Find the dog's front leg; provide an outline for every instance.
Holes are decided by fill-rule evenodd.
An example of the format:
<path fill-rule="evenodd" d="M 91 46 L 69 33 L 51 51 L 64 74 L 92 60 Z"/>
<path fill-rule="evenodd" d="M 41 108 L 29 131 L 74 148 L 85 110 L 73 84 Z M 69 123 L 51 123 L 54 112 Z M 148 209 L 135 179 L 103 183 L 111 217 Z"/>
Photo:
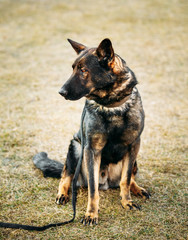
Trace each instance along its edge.
<path fill-rule="evenodd" d="M 99 190 L 98 192 L 99 184 L 99 175 L 101 160 L 101 153 L 104 146 L 106 142 L 106 136 L 102 134 L 98 133 L 93 135 L 87 140 L 87 144 L 84 150 L 84 158 L 85 168 L 87 173 L 88 189 L 88 204 L 86 213 L 81 222 L 85 225 L 91 225 L 98 224 L 99 199 Z"/>
<path fill-rule="evenodd" d="M 134 162 L 135 162 L 136 157 L 135 146 L 133 145 L 129 147 L 129 151 L 128 152 L 124 157 L 122 163 L 122 171 L 120 185 L 120 189 L 121 203 L 123 208 L 128 209 L 140 209 L 140 207 L 132 201 L 130 192 L 131 180 L 132 171 Z"/>
<path fill-rule="evenodd" d="M 99 199 L 99 193 L 98 189 L 99 183 L 99 175 L 101 159 L 101 154 L 90 148 L 91 147 L 86 146 L 84 150 L 84 158 L 85 166 L 87 174 L 88 188 L 88 202 L 87 209 L 86 213 L 81 222 L 85 225 L 91 225 L 98 224 L 98 219 Z"/>

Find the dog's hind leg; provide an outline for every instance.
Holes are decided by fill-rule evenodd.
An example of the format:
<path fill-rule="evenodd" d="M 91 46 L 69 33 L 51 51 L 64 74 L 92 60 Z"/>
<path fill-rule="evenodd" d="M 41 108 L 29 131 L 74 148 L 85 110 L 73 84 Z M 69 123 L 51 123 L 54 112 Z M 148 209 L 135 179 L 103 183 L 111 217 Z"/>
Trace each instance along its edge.
<path fill-rule="evenodd" d="M 66 161 L 62 172 L 61 179 L 59 184 L 59 188 L 58 193 L 56 199 L 56 203 L 59 204 L 65 205 L 69 200 L 69 191 L 71 184 L 72 179 L 74 175 L 77 164 L 78 161 L 80 156 L 81 146 L 79 142 L 77 140 L 73 139 L 70 144 L 69 147 L 69 148 Z"/>
<path fill-rule="evenodd" d="M 137 184 L 133 177 L 131 179 L 131 191 L 135 196 L 139 196 L 145 199 L 149 199 L 150 197 L 151 196 L 149 192 L 148 192 L 143 188 L 137 185 Z"/>

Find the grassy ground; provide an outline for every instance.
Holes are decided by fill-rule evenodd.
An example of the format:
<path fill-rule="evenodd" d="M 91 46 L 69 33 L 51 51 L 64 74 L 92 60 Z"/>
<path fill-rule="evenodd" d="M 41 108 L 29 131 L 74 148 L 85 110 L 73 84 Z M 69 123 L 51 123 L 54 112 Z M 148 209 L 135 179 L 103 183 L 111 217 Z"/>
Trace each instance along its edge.
<path fill-rule="evenodd" d="M 98 227 L 84 227 L 78 222 L 85 212 L 87 201 L 87 190 L 81 188 L 78 195 L 77 216 L 75 222 L 67 226 L 51 229 L 41 233 L 18 230 L 0 229 L 0 239 L 177 239 L 186 239 L 187 235 L 186 228 L 186 176 L 188 167 L 186 162 L 187 146 L 187 130 L 186 117 L 188 88 L 187 87 L 187 55 L 188 51 L 187 38 L 187 2 L 182 0 L 152 0 L 138 1 L 134 0 L 104 1 L 75 0 L 53 1 L 47 0 L 33 1 L 16 0 L 12 1 L 0 0 L 0 156 L 1 160 L 0 177 L 0 221 L 6 221 L 40 225 L 70 219 L 72 215 L 71 203 L 64 207 L 55 205 L 54 201 L 59 180 L 49 179 L 44 179 L 41 173 L 35 169 L 32 163 L 32 156 L 41 151 L 46 151 L 51 158 L 64 161 L 70 139 L 79 126 L 80 117 L 84 99 L 73 103 L 65 100 L 57 94 L 61 86 L 68 78 L 71 73 L 71 65 L 76 56 L 66 40 L 70 38 L 90 46 L 97 46 L 103 38 L 108 37 L 112 40 L 116 52 L 122 56 L 137 76 L 146 114 L 146 124 L 142 139 L 142 145 L 138 160 L 140 172 L 138 182 L 152 193 L 152 199 L 146 202 L 140 199 L 132 198 L 142 205 L 142 211 L 128 212 L 121 209 L 119 197 L 119 190 L 100 191 L 100 221 Z"/>

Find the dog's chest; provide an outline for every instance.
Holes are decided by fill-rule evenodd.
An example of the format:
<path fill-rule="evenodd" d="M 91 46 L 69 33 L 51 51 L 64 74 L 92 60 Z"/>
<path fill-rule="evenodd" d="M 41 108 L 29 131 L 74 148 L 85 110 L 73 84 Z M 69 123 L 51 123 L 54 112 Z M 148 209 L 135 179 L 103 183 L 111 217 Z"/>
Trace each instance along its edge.
<path fill-rule="evenodd" d="M 116 116 L 118 115 L 107 118 L 106 117 L 105 121 L 104 126 L 106 138 L 106 143 L 102 151 L 102 165 L 107 165 L 110 163 L 115 163 L 115 164 L 121 160 L 122 160 L 128 149 L 128 145 L 133 141 L 134 141 L 135 137 L 130 127 L 131 127 L 130 123 L 127 118 L 126 116 Z"/>
<path fill-rule="evenodd" d="M 137 138 L 140 133 L 140 131 L 142 128 L 143 123 L 142 118 L 142 112 L 139 108 L 135 106 L 134 108 L 117 108 L 113 110 L 113 109 L 102 108 L 102 109 L 96 107 L 91 111 L 88 112 L 86 124 L 88 126 L 86 127 L 88 131 L 90 136 L 93 136 L 94 133 L 101 135 L 101 138 L 106 141 L 106 144 L 111 143 L 114 145 L 119 144 L 126 146 L 130 144 Z"/>
<path fill-rule="evenodd" d="M 104 126 L 106 131 L 107 141 L 116 144 L 116 143 L 126 145 L 128 145 L 136 139 L 139 134 L 141 127 L 142 123 L 140 115 L 138 112 L 134 111 L 134 113 L 132 112 L 127 113 L 120 115 L 113 115 L 104 119 Z"/>
<path fill-rule="evenodd" d="M 109 118 L 106 118 L 104 121 L 104 127 L 106 131 L 106 134 L 109 136 L 113 135 L 120 136 L 121 136 L 124 130 L 125 130 L 126 124 L 123 118 L 118 116 L 113 116 Z"/>
<path fill-rule="evenodd" d="M 120 128 L 118 129 L 120 129 L 124 128 L 126 123 L 125 122 L 122 116 L 112 115 L 114 116 L 111 116 L 107 118 L 104 119 L 105 127 L 107 131 L 107 132 L 111 132 L 112 130 Z"/>

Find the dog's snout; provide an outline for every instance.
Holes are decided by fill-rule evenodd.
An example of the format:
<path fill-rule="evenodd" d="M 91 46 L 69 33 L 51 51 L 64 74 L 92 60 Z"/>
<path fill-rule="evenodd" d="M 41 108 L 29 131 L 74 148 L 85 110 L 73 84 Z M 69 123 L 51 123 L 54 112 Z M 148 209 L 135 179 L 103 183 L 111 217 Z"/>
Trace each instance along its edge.
<path fill-rule="evenodd" d="M 68 93 L 68 91 L 63 88 L 61 90 L 60 88 L 59 94 L 63 96 L 64 97 L 66 97 Z"/>

